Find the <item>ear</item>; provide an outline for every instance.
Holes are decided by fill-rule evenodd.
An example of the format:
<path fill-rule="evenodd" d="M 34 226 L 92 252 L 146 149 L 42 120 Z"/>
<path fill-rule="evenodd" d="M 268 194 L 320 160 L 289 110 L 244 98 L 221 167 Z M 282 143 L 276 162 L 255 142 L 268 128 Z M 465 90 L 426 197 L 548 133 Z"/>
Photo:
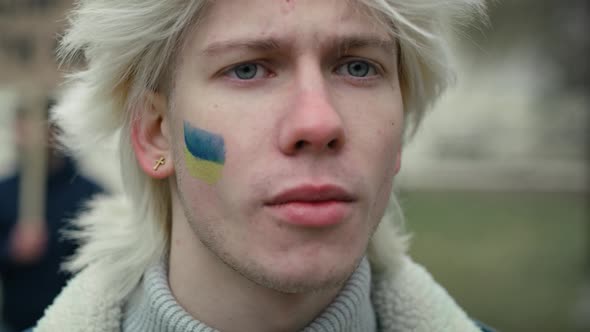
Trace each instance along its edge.
<path fill-rule="evenodd" d="M 397 153 L 395 159 L 395 164 L 394 173 L 396 176 L 399 172 L 401 168 L 402 149 L 401 147 L 400 148 Z"/>
<path fill-rule="evenodd" d="M 146 94 L 140 116 L 133 120 L 131 131 L 131 139 L 135 155 L 138 162 L 143 171 L 149 176 L 156 179 L 163 179 L 168 177 L 174 173 L 174 164 L 171 159 L 172 157 L 172 143 L 168 126 L 169 119 L 167 111 L 167 103 L 164 96 L 154 92 Z"/>

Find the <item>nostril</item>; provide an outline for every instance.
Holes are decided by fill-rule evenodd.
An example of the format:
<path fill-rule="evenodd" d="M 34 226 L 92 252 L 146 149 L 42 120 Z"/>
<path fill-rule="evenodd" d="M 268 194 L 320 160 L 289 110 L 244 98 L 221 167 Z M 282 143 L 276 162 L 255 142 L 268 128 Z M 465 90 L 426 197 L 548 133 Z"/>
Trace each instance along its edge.
<path fill-rule="evenodd" d="M 330 141 L 327 146 L 329 147 L 327 148 L 333 149 L 337 148 L 338 144 L 338 141 L 335 139 L 334 139 Z"/>
<path fill-rule="evenodd" d="M 295 148 L 298 150 L 302 149 L 305 145 L 305 141 L 301 140 L 299 141 L 297 141 L 295 145 Z"/>

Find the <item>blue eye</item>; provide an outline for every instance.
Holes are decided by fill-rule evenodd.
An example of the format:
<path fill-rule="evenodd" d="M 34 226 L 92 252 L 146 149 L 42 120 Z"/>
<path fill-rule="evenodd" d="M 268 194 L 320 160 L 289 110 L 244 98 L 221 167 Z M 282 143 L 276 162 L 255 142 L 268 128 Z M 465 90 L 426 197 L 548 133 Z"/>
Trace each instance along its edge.
<path fill-rule="evenodd" d="M 337 68 L 336 73 L 340 75 L 345 75 L 360 78 L 364 78 L 364 77 L 377 75 L 377 70 L 376 72 L 375 66 L 366 61 L 359 60 L 355 60 L 346 63 L 342 65 Z"/>
<path fill-rule="evenodd" d="M 241 80 L 250 80 L 257 77 L 257 75 L 259 71 L 259 65 L 252 63 L 245 63 L 247 64 L 242 64 L 235 67 L 230 70 L 230 74 L 235 77 Z"/>
<path fill-rule="evenodd" d="M 233 70 L 238 78 L 242 79 L 247 80 L 251 79 L 255 77 L 257 72 L 257 65 L 253 64 L 245 64 L 237 66 L 234 70 Z"/>

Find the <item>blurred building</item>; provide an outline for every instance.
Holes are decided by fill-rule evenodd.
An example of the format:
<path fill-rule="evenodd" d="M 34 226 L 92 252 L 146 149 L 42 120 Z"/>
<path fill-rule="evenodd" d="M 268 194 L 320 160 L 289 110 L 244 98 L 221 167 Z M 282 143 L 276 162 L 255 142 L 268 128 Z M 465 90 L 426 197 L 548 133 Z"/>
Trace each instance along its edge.
<path fill-rule="evenodd" d="M 40 94 L 52 94 L 61 80 L 55 57 L 55 53 L 58 35 L 65 25 L 65 11 L 73 4 L 73 0 L 0 0 L 0 74 L 0 143 L 0 175 L 6 174 L 13 165 L 14 155 L 11 126 L 14 110 L 25 102 L 29 93 Z"/>
<path fill-rule="evenodd" d="M 14 112 L 17 107 L 23 107 L 32 96 L 49 95 L 55 95 L 59 94 L 58 88 L 63 79 L 66 68 L 59 68 L 56 59 L 56 51 L 59 36 L 67 24 L 66 12 L 73 6 L 74 0 L 0 0 L 0 87 L 0 176 L 9 173 L 15 166 L 15 153 L 12 142 L 11 125 Z M 101 147 L 95 155 L 80 156 L 81 166 L 85 173 L 96 179 L 104 186 L 111 189 L 119 188 L 118 173 L 118 166 L 115 162 L 110 163 L 105 161 L 104 154 L 113 153 L 115 146 L 114 141 L 111 146 Z"/>
<path fill-rule="evenodd" d="M 60 80 L 60 75 L 57 69 L 55 58 L 55 53 L 58 35 L 66 24 L 65 15 L 66 9 L 72 6 L 73 0 L 1 0 L 0 5 L 0 50 L 0 86 L 11 89 L 23 85 L 28 88 L 32 86 L 38 89 L 54 89 Z"/>
<path fill-rule="evenodd" d="M 585 192 L 590 189 L 587 146 L 590 120 L 590 98 L 587 87 L 590 81 L 588 56 L 589 40 L 585 32 L 590 31 L 590 6 L 587 1 L 544 1 L 541 6 L 537 1 L 521 0 L 491 4 L 491 25 L 487 28 L 475 29 L 466 35 L 459 36 L 456 47 L 460 55 L 457 65 L 459 72 L 458 85 L 446 94 L 442 101 L 427 118 L 422 129 L 406 147 L 403 166 L 398 182 L 404 188 L 484 190 L 517 190 Z"/>

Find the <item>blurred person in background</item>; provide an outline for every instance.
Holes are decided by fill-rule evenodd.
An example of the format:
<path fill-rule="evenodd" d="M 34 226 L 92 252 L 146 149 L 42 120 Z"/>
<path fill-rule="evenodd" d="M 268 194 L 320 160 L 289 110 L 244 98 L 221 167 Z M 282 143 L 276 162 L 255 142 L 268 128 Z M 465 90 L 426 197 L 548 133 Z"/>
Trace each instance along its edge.
<path fill-rule="evenodd" d="M 1 297 L 2 311 L 0 331 L 20 331 L 34 324 L 42 315 L 44 310 L 64 286 L 70 274 L 59 269 L 65 258 L 74 254 L 76 246 L 73 241 L 64 239 L 61 233 L 67 220 L 75 216 L 80 210 L 87 199 L 103 190 L 92 181 L 80 175 L 72 159 L 66 156 L 57 148 L 55 138 L 59 129 L 54 125 L 49 125 L 47 141 L 48 156 L 47 169 L 45 220 L 20 220 L 18 210 L 20 175 L 18 168 L 15 174 L 0 181 L 0 280 L 2 287 Z M 18 109 L 14 127 L 17 150 L 21 152 L 32 136 L 29 131 L 33 128 L 24 109 Z M 48 102 L 46 113 L 53 103 Z"/>
<path fill-rule="evenodd" d="M 402 217 L 392 193 L 393 179 L 400 169 L 402 137 L 407 123 L 411 130 L 452 79 L 445 32 L 460 15 L 480 17 L 483 2 L 470 0 L 433 1 L 343 1 L 339 0 L 239 1 L 85 0 L 72 14 L 71 27 L 62 40 L 62 56 L 84 53 L 88 67 L 77 74 L 54 112 L 64 130 L 64 142 L 76 152 L 94 148 L 105 138 L 118 137 L 125 192 L 93 201 L 93 209 L 76 221 L 83 244 L 68 267 L 77 273 L 35 327 L 34 332 L 117 331 L 320 331 L 331 332 L 378 331 L 478 331 L 482 330 L 428 273 L 405 254 L 405 236 L 393 221 Z"/>

